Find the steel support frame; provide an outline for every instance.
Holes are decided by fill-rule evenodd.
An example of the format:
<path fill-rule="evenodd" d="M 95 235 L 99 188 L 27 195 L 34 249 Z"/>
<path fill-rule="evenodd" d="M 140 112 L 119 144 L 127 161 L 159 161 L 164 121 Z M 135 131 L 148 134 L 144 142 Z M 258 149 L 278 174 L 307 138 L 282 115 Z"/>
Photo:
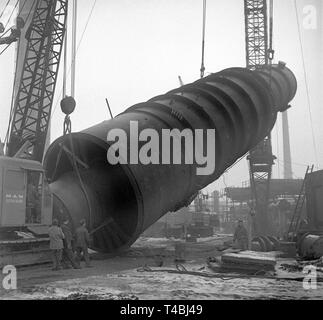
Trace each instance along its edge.
<path fill-rule="evenodd" d="M 268 64 L 268 27 L 267 4 L 267 0 L 244 0 L 245 4 L 245 21 L 246 47 L 246 51 L 247 67 L 253 69 Z"/>
<path fill-rule="evenodd" d="M 252 230 L 253 236 L 272 235 L 273 233 L 268 215 L 268 209 L 270 189 L 270 183 L 272 175 L 272 168 L 275 158 L 272 153 L 271 137 L 269 136 L 248 154 L 249 163 L 250 181 L 253 203 Z M 247 67 L 253 70 L 269 63 L 268 46 L 268 27 L 267 4 L 267 0 L 244 0 L 245 10 L 246 53 Z"/>
<path fill-rule="evenodd" d="M 25 151 L 24 158 L 38 161 L 42 161 L 49 127 L 55 89 L 57 81 L 59 65 L 61 60 L 62 50 L 66 29 L 68 6 L 68 0 L 38 0 L 36 6 L 32 21 L 26 34 L 28 41 L 21 79 L 15 100 L 13 117 L 10 126 L 10 132 L 7 155 L 13 157 L 26 141 L 32 142 Z"/>

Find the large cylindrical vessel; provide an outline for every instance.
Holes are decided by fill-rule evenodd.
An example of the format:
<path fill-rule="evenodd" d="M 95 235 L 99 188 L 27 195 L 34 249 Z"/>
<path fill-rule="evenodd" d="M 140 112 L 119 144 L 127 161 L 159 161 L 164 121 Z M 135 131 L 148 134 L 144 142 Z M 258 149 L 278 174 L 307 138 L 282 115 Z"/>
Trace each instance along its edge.
<path fill-rule="evenodd" d="M 242 68 L 231 68 L 211 75 L 194 83 L 184 86 L 140 104 L 133 106 L 113 119 L 67 137 L 61 137 L 51 145 L 45 159 L 46 176 L 51 180 L 51 189 L 54 196 L 55 212 L 57 216 L 68 215 L 76 225 L 81 219 L 86 219 L 93 235 L 93 248 L 104 252 L 115 252 L 130 245 L 149 227 L 165 214 L 179 209 L 190 204 L 197 192 L 219 178 L 223 172 L 254 147 L 269 134 L 275 123 L 278 111 L 285 111 L 296 93 L 297 83 L 293 74 L 284 63 L 252 71 Z M 191 130 L 203 130 L 203 140 L 194 139 L 194 150 L 200 150 L 212 147 L 214 163 L 210 173 L 201 175 L 198 171 L 201 162 L 175 164 L 171 163 L 165 164 L 162 152 L 163 140 L 162 132 L 166 129 Z M 159 164 L 131 163 L 130 155 L 139 135 L 144 129 L 153 129 L 158 135 L 159 151 Z M 122 129 L 127 138 L 127 158 L 124 164 L 112 165 L 107 162 L 107 150 L 112 146 L 107 141 L 107 134 L 114 129 Z M 181 148 L 182 160 L 186 157 L 187 147 L 183 141 Z M 207 139 L 207 130 L 213 130 L 212 142 Z M 131 123 L 138 125 L 138 132 L 131 130 Z M 138 151 L 148 143 L 139 142 Z M 76 158 L 73 162 L 73 152 Z M 76 164 L 79 170 L 75 170 Z"/>

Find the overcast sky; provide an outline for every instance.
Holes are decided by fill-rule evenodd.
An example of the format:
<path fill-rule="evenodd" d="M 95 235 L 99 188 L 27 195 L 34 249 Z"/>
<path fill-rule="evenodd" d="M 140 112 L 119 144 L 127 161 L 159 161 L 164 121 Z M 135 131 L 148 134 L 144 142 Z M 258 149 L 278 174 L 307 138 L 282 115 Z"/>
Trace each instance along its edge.
<path fill-rule="evenodd" d="M 118 114 L 134 104 L 141 102 L 179 86 L 177 75 L 182 76 L 184 82 L 188 83 L 198 79 L 201 59 L 202 0 L 98 0 L 78 53 L 77 62 L 76 97 L 77 109 L 72 116 L 73 130 L 78 131 L 93 125 L 109 117 L 104 98 L 109 99 L 114 114 Z M 305 53 L 305 62 L 309 86 L 313 127 L 317 152 L 316 158 L 311 127 L 310 114 L 306 96 L 305 78 L 302 64 L 300 44 L 297 28 L 294 0 L 275 0 L 275 17 L 274 44 L 276 52 L 276 61 L 283 59 L 296 74 L 299 84 L 299 89 L 289 116 L 294 177 L 303 177 L 307 164 L 316 164 L 323 169 L 323 128 L 321 124 L 323 117 L 322 92 L 323 69 L 322 65 L 323 57 L 322 9 L 321 0 L 297 0 L 302 31 L 301 35 Z M 206 68 L 208 72 L 217 72 L 227 67 L 245 66 L 245 42 L 243 0 L 208 0 L 206 56 Z M 8 123 L 14 65 L 14 47 L 0 57 L 0 137 L 4 138 Z M 248 169 L 246 159 L 216 183 L 216 188 L 222 188 L 226 185 L 241 185 L 242 181 L 248 180 Z M 273 150 L 278 159 L 274 172 L 274 177 L 283 177 L 281 120 L 273 133 Z M 62 132 L 63 118 L 59 107 L 55 107 L 60 99 L 59 95 L 62 85 L 60 79 L 53 111 L 51 136 L 52 140 L 60 136 Z M 78 33 L 80 38 L 94 0 L 78 0 L 79 6 Z M 317 11 L 317 28 L 306 30 L 308 14 L 309 5 L 314 5 Z M 8 0 L 0 0 L 0 11 Z"/>

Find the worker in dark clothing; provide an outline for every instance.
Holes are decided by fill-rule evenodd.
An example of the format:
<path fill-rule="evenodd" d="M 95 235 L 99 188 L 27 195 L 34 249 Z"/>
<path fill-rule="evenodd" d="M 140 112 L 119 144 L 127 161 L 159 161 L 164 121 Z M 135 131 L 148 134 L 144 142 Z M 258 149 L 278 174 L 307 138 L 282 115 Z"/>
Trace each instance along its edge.
<path fill-rule="evenodd" d="M 31 224 L 32 223 L 37 223 L 37 208 L 39 200 L 39 195 L 36 188 L 30 180 L 27 187 L 27 223 Z"/>
<path fill-rule="evenodd" d="M 51 270 L 56 271 L 62 269 L 61 264 L 63 247 L 64 247 L 63 241 L 64 239 L 64 235 L 62 230 L 59 226 L 58 224 L 58 220 L 54 219 L 52 223 L 52 226 L 50 227 L 48 232 L 50 240 L 50 248 L 52 252 L 53 264 L 53 269 Z"/>
<path fill-rule="evenodd" d="M 233 238 L 234 243 L 236 243 L 237 248 L 243 250 L 247 250 L 248 248 L 248 233 L 244 225 L 242 220 L 240 220 L 234 234 L 234 240 Z"/>
<path fill-rule="evenodd" d="M 89 233 L 86 227 L 86 223 L 85 219 L 80 221 L 80 226 L 76 231 L 76 246 L 77 258 L 79 265 L 83 254 L 84 259 L 86 264 L 86 267 L 91 267 L 90 262 L 89 254 L 88 252 L 88 248 L 90 244 L 90 238 Z"/>
<path fill-rule="evenodd" d="M 64 221 L 61 227 L 65 237 L 64 241 L 63 258 L 63 265 L 66 269 L 70 268 L 70 264 L 74 269 L 80 269 L 80 268 L 79 264 L 75 261 L 73 250 L 72 248 L 73 234 L 69 226 L 69 220 L 65 220 L 67 221 Z"/>

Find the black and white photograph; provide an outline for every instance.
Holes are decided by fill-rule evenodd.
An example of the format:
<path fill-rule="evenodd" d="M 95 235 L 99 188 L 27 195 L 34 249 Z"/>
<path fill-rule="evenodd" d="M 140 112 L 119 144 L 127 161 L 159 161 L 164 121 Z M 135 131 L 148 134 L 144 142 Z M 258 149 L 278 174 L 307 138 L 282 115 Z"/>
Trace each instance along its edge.
<path fill-rule="evenodd" d="M 205 314 L 215 309 L 218 301 L 301 300 L 323 300 L 323 114 L 323 0 L 0 0 L 0 301 L 103 301 L 116 304 L 117 319 L 212 319 Z"/>

